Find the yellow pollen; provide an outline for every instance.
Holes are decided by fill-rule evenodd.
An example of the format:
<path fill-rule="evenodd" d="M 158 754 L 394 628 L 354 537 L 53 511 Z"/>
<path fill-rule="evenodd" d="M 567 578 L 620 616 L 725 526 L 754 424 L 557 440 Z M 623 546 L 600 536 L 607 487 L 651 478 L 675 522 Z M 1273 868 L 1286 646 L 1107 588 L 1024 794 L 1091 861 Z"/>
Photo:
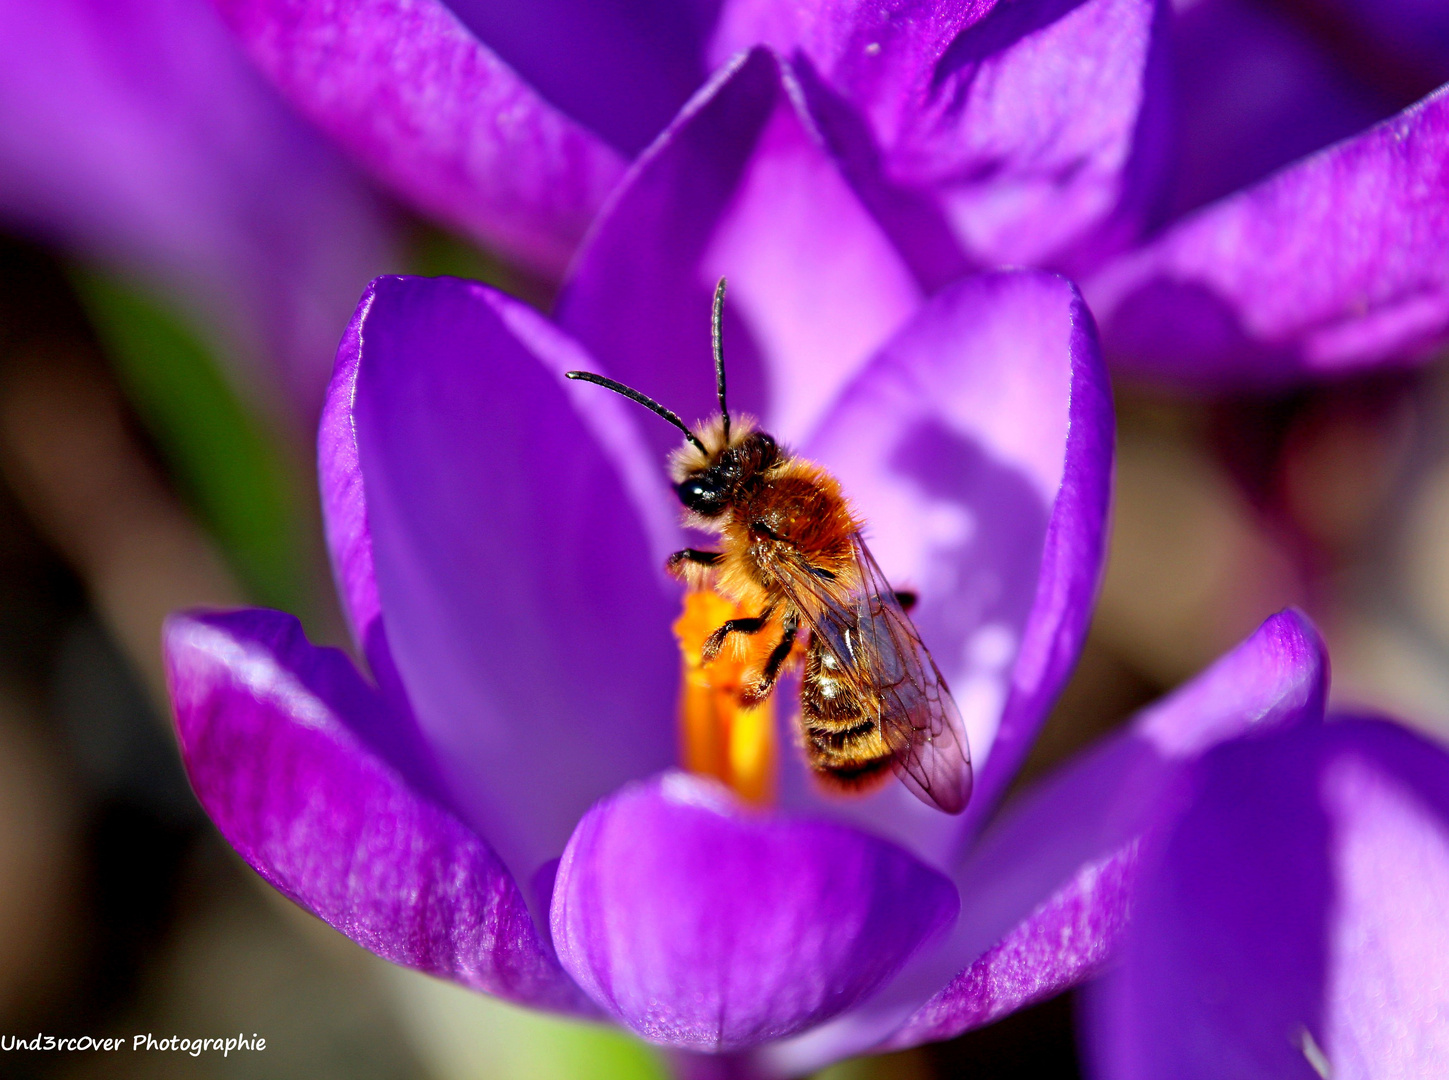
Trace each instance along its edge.
<path fill-rule="evenodd" d="M 708 589 L 686 593 L 682 613 L 673 626 L 683 654 L 683 684 L 680 709 L 683 765 L 690 771 L 720 779 L 746 801 L 761 806 L 774 800 L 777 768 L 777 744 L 773 696 L 758 707 L 742 708 L 737 697 L 747 675 L 754 676 L 779 635 L 732 635 L 718 656 L 708 665 L 701 663 L 701 651 L 710 634 L 729 619 L 746 615 L 737 605 Z"/>

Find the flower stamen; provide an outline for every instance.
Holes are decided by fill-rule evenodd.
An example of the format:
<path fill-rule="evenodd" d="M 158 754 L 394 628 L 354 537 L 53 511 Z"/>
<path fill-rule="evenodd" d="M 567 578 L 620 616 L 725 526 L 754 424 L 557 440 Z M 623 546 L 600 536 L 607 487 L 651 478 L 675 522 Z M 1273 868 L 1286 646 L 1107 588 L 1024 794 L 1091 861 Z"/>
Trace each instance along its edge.
<path fill-rule="evenodd" d="M 714 661 L 702 663 L 701 655 L 706 639 L 727 620 L 745 615 L 739 606 L 710 590 L 692 590 L 684 596 L 683 612 L 673 626 L 683 657 L 683 683 L 680 702 L 682 761 L 688 771 L 720 779 L 748 803 L 767 806 L 775 797 L 778 751 L 773 697 L 750 709 L 740 706 L 739 694 L 748 673 L 759 671 L 756 653 L 770 648 L 763 634 L 747 637 L 735 633 Z"/>

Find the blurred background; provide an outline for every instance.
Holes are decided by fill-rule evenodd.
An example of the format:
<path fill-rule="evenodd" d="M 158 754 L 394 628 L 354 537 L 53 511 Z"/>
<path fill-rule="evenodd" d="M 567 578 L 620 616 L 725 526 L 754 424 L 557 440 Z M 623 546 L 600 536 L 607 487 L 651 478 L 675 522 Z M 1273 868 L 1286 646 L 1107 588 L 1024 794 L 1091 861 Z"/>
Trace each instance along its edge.
<path fill-rule="evenodd" d="M 668 1064 L 624 1035 L 529 1014 L 381 963 L 264 887 L 218 837 L 193 801 L 171 740 L 157 641 L 164 614 L 183 606 L 264 603 L 300 614 L 313 641 L 344 644 L 320 539 L 312 460 L 312 410 L 341 331 L 365 283 L 378 272 L 454 273 L 487 279 L 544 306 L 548 289 L 398 210 L 292 117 L 277 121 L 305 153 L 252 142 L 255 117 L 200 112 L 180 143 L 156 150 L 183 159 L 199 143 L 222 145 L 246 176 L 245 196 L 205 208 L 226 273 L 197 254 L 197 237 L 146 239 L 144 201 L 95 179 L 108 160 L 79 101 L 52 102 L 48 121 L 0 77 L 0 123 L 10 144 L 43 120 L 67 143 L 64 185 L 11 146 L 0 155 L 0 1033 L 264 1035 L 264 1055 L 0 1054 L 3 1076 L 578 1078 L 666 1077 Z M 1283 605 L 1300 604 L 1323 628 L 1333 656 L 1336 703 L 1382 708 L 1443 737 L 1449 734 L 1449 368 L 1435 366 L 1268 397 L 1185 399 L 1145 385 L 1120 384 L 1117 491 L 1109 573 L 1085 653 L 1022 778 L 1044 771 L 1198 670 Z M 1357 32 L 1350 5 L 1324 0 L 1183 0 L 1176 9 L 1180 146 L 1172 212 L 1189 209 L 1412 102 L 1447 76 L 1428 56 Z M 1070 994 L 950 1043 L 830 1069 L 831 1078 L 1077 1076 Z M 1309 130 L 1227 177 L 1197 168 L 1301 107 L 1305 97 L 1338 102 L 1344 130 Z M 285 108 L 238 58 L 233 73 L 273 121 Z M 106 121 L 136 143 L 153 137 L 139 105 Z M 59 43 L 57 69 L 87 70 L 85 49 Z M 278 300 L 292 272 L 303 287 Z M 103 72 L 129 88 L 134 72 Z"/>

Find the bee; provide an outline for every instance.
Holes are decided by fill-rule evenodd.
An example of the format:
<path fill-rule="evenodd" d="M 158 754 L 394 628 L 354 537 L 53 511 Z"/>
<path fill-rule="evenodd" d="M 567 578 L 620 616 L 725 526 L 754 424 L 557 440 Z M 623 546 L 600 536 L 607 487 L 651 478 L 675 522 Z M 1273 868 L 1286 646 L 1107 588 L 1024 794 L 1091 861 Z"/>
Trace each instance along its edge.
<path fill-rule="evenodd" d="M 820 466 L 794 454 L 747 417 L 732 417 L 727 406 L 721 323 L 726 281 L 721 277 L 715 292 L 711 324 L 719 415 L 690 429 L 677 414 L 635 389 L 594 373 L 571 370 L 566 377 L 590 382 L 632 399 L 683 431 L 685 442 L 670 458 L 670 474 L 688 526 L 720 537 L 719 550 L 684 549 L 669 556 L 667 570 L 693 587 L 708 585 L 756 615 L 728 619 L 707 638 L 700 659 L 711 662 L 735 635 L 766 635 L 776 641 L 760 668 L 738 691 L 741 706 L 761 704 L 773 691 L 803 632 L 807 637 L 800 688 L 800 738 L 810 767 L 826 785 L 843 790 L 869 790 L 894 774 L 923 801 L 953 815 L 964 810 L 973 783 L 966 731 L 946 684 L 906 611 L 914 599 L 891 588 L 862 538 L 862 527 L 833 476 Z"/>

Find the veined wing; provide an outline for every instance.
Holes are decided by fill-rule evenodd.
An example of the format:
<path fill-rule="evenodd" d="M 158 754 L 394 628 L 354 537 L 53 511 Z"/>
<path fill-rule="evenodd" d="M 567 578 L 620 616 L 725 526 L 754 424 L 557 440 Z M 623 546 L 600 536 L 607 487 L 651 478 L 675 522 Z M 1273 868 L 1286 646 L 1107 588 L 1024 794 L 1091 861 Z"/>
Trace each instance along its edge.
<path fill-rule="evenodd" d="M 960 714 L 936 665 L 859 533 L 851 535 L 859 582 L 842 592 L 839 581 L 820 578 L 801 557 L 785 557 L 774 566 L 780 584 L 799 611 L 813 638 L 834 656 L 849 681 L 865 701 L 879 701 L 881 731 L 893 754 L 893 769 L 905 785 L 923 800 L 952 815 L 963 811 L 972 787 L 972 772 L 966 734 Z"/>

